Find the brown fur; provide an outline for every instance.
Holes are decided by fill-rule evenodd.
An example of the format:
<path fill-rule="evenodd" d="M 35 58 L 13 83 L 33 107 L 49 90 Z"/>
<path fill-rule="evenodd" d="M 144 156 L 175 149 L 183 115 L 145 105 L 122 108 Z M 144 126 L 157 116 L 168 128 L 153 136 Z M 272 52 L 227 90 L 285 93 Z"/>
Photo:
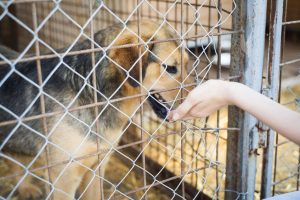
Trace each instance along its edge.
<path fill-rule="evenodd" d="M 82 132 L 76 125 L 70 125 L 69 120 L 66 116 L 54 130 L 49 140 L 56 145 L 48 145 L 48 162 L 45 162 L 46 158 L 46 151 L 37 162 L 41 162 L 42 166 L 53 165 L 49 170 L 50 178 L 54 187 L 44 184 L 46 189 L 38 188 L 30 177 L 26 178 L 18 190 L 21 194 L 18 198 L 23 199 L 30 197 L 36 198 L 42 190 L 45 194 L 53 189 L 53 199 L 73 199 L 76 193 L 79 195 L 84 192 L 82 199 L 101 199 L 99 187 L 99 176 L 104 177 L 104 172 L 109 156 L 104 158 L 105 154 L 96 155 L 74 161 L 67 164 L 56 164 L 63 161 L 69 160 L 70 156 L 63 151 L 67 152 L 74 158 L 96 153 L 100 150 L 106 150 L 110 149 L 110 145 L 106 141 L 111 142 L 116 147 L 119 139 L 128 120 L 128 117 L 132 116 L 138 107 L 141 99 L 137 97 L 121 101 L 113 104 L 127 116 L 119 113 L 116 114 L 117 118 L 108 120 L 115 120 L 115 127 L 106 127 L 106 122 L 99 119 L 100 134 L 105 140 L 101 139 L 97 146 L 97 141 L 88 139 L 83 142 L 85 136 Z M 181 57 L 181 48 L 176 49 L 179 42 L 173 41 L 168 42 L 158 43 L 149 45 L 149 49 L 159 58 L 149 59 L 154 56 L 143 46 L 136 46 L 124 48 L 113 48 L 107 52 L 110 59 L 106 73 L 102 75 L 105 80 L 122 72 L 122 78 L 126 79 L 126 73 L 118 67 L 120 66 L 126 70 L 131 69 L 130 76 L 136 80 L 128 79 L 118 92 L 119 97 L 124 97 L 136 95 L 141 93 L 141 88 L 136 82 L 143 79 L 142 84 L 147 90 L 142 89 L 143 93 L 150 89 L 155 90 L 161 90 L 175 88 L 180 86 L 181 78 L 186 76 L 186 66 L 189 59 L 185 51 Z M 95 35 L 95 39 L 102 45 L 107 46 L 120 31 L 120 26 L 109 28 L 105 31 Z M 149 20 L 141 20 L 141 35 L 144 41 L 148 41 L 153 35 L 160 25 Z M 138 43 L 138 39 L 132 32 L 125 30 L 112 45 L 114 46 Z M 151 41 L 169 39 L 176 36 L 167 27 L 163 27 L 157 33 Z M 165 64 L 172 66 L 177 66 L 178 73 L 174 74 L 170 74 L 163 69 L 161 61 L 166 59 Z M 173 90 L 173 91 L 161 93 L 162 97 L 169 102 L 174 99 L 179 90 Z M 138 33 L 137 26 L 137 22 L 133 21 L 128 24 L 128 28 L 133 32 Z M 139 62 L 139 51 L 143 55 L 140 61 L 144 75 L 144 77 L 140 77 L 141 69 Z M 47 180 L 47 170 L 40 170 L 44 173 L 38 175 Z M 47 122 L 52 128 L 55 121 L 61 116 L 57 116 L 53 121 L 49 120 Z M 22 164 L 26 156 L 18 155 L 18 158 Z M 11 168 L 9 175 L 22 169 Z M 73 106 L 80 106 L 80 102 L 76 102 Z M 79 112 L 83 115 L 87 115 L 84 110 Z M 185 83 L 190 83 L 188 78 Z M 108 82 L 104 84 L 115 84 Z M 27 196 L 23 193 L 27 191 Z M 78 150 L 79 144 L 82 144 Z M 113 152 L 109 151 L 109 155 Z"/>

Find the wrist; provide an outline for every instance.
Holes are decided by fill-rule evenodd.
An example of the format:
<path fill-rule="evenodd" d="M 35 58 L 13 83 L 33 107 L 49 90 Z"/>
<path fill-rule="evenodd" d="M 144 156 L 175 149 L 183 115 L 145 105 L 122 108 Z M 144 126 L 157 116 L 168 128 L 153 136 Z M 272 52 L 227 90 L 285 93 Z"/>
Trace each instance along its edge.
<path fill-rule="evenodd" d="M 239 102 L 239 98 L 241 94 L 240 94 L 243 89 L 242 90 L 243 85 L 241 83 L 235 82 L 227 82 L 226 89 L 227 87 L 226 93 L 227 91 L 227 97 L 228 105 L 237 105 L 238 107 Z"/>

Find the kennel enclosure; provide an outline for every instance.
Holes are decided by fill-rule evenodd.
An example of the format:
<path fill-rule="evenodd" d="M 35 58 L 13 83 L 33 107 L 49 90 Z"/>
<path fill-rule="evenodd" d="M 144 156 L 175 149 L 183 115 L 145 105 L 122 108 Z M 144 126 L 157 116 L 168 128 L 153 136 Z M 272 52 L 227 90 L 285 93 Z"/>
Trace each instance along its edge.
<path fill-rule="evenodd" d="M 189 63 L 187 67 L 188 72 L 185 78 L 182 74 L 182 80 L 189 78 L 194 81 L 188 85 L 181 83 L 178 88 L 170 88 L 160 93 L 180 90 L 173 103 L 183 102 L 185 92 L 189 92 L 191 88 L 209 79 L 222 79 L 241 82 L 275 100 L 279 100 L 284 66 L 299 62 L 299 58 L 283 60 L 284 43 L 288 26 L 298 24 L 299 20 L 287 21 L 288 1 L 278 0 L 266 1 L 224 0 L 90 0 L 2 0 L 0 4 L 0 44 L 14 50 L 14 55 L 0 54 L 0 67 L 9 66 L 9 73 L 0 78 L 0 88 L 13 73 L 20 73 L 15 66 L 21 63 L 36 62 L 39 70 L 43 71 L 42 60 L 52 58 L 64 59 L 68 55 L 90 54 L 91 56 L 100 51 L 110 51 L 112 46 L 98 46 L 94 40 L 94 33 L 115 24 L 120 24 L 125 30 L 129 21 L 136 20 L 138 25 L 142 19 L 149 19 L 172 30 L 178 37 L 169 39 L 178 41 L 180 47 L 189 54 Z M 286 177 L 279 175 L 281 168 L 277 167 L 281 146 L 291 144 L 251 116 L 235 107 L 224 108 L 205 119 L 198 119 L 173 123 L 158 119 L 144 99 L 150 98 L 149 94 L 141 90 L 139 108 L 134 116 L 129 119 L 118 146 L 107 149 L 99 149 L 94 154 L 81 157 L 68 159 L 56 164 L 66 166 L 70 163 L 77 163 L 92 156 L 111 155 L 104 177 L 100 175 L 98 169 L 90 171 L 99 183 L 102 199 L 257 199 L 299 189 L 299 167 Z M 30 175 L 36 182 L 46 184 L 45 198 L 51 199 L 55 188 L 52 180 L 39 174 L 42 169 L 51 173 L 52 166 L 47 164 L 36 167 L 34 161 L 39 155 L 35 156 L 27 163 L 22 163 L 2 150 L 9 137 L 0 146 L 0 199 L 18 198 L 21 194 L 18 189 Z M 50 98 L 51 94 L 42 93 L 36 100 L 42 108 L 38 115 L 28 116 L 25 112 L 13 120 L 0 122 L 0 127 L 11 125 L 24 127 L 28 121 L 43 120 L 43 126 L 41 134 L 46 136 L 53 131 L 47 126 L 47 122 L 52 116 L 74 112 L 78 109 L 94 109 L 100 116 L 99 103 L 96 98 L 94 104 L 81 108 L 64 106 L 62 113 L 48 113 L 45 109 L 45 98 Z M 72 46 L 83 40 L 90 40 L 90 47 L 83 51 L 72 51 Z M 281 191 L 280 183 L 296 178 L 296 187 L 289 190 Z M 287 91 L 293 94 L 291 103 L 295 104 L 299 103 L 299 95 L 291 89 Z M 41 88 L 47 83 L 38 73 L 38 84 Z M 15 115 L 1 104 L 0 109 L 9 115 Z M 144 42 L 138 33 L 139 42 L 138 46 L 152 44 Z M 44 153 L 47 153 L 47 145 L 56 145 L 47 140 Z M 226 65 L 226 55 L 230 57 L 230 65 Z M 127 99 L 110 99 L 110 101 L 124 101 Z M 11 165 L 16 169 L 13 173 L 9 170 Z M 155 44 L 169 41 L 151 41 Z M 76 198 L 82 197 L 78 189 Z M 299 160 L 292 163 L 299 166 Z M 293 74 L 295 80 L 300 77 Z M 35 84 L 25 78 L 29 84 Z"/>

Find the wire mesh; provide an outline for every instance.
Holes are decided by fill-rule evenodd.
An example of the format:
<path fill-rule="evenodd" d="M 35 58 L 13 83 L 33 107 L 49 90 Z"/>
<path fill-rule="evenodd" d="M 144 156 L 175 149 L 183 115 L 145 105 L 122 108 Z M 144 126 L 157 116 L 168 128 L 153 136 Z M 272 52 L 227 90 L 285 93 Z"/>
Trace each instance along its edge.
<path fill-rule="evenodd" d="M 232 35 L 242 33 L 231 29 L 231 16 L 235 9 L 235 1 L 169 0 L 145 0 L 111 1 L 92 0 L 88 1 L 76 0 L 53 1 L 49 0 L 5 0 L 0 2 L 0 10 L 1 44 L 12 49 L 1 46 L 0 59 L 1 72 L 0 77 L 0 130 L 1 134 L 0 153 L 0 198 L 5 199 L 17 198 L 50 199 L 195 199 L 223 199 L 225 192 L 236 193 L 236 200 L 243 195 L 237 191 L 229 191 L 224 189 L 227 130 L 240 132 L 238 127 L 227 127 L 227 107 L 204 119 L 168 123 L 164 112 L 176 107 L 193 87 L 211 78 L 232 79 L 228 74 L 230 61 L 228 57 Z M 175 66 L 177 72 L 169 71 L 163 64 Z M 122 63 L 123 58 L 135 61 L 128 66 Z M 151 58 L 151 63 L 145 68 L 145 56 L 147 63 Z M 187 53 L 189 57 L 189 64 L 185 63 Z M 136 47 L 138 53 L 131 52 Z M 103 71 L 104 67 L 112 71 Z M 145 19 L 152 19 L 149 24 Z M 123 72 L 114 77 L 117 72 Z"/>

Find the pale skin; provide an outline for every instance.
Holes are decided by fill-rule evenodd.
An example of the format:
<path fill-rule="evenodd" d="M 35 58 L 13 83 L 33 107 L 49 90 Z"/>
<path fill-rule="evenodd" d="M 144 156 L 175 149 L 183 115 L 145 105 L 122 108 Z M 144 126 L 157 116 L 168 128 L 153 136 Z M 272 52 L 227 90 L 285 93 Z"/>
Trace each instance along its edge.
<path fill-rule="evenodd" d="M 217 80 L 209 80 L 193 89 L 182 104 L 176 109 L 170 112 L 168 117 L 170 121 L 182 120 L 205 117 L 225 106 L 230 105 L 235 105 L 254 116 L 274 130 L 286 137 L 290 140 L 300 145 L 300 114 L 285 107 L 248 87 L 240 83 Z"/>

